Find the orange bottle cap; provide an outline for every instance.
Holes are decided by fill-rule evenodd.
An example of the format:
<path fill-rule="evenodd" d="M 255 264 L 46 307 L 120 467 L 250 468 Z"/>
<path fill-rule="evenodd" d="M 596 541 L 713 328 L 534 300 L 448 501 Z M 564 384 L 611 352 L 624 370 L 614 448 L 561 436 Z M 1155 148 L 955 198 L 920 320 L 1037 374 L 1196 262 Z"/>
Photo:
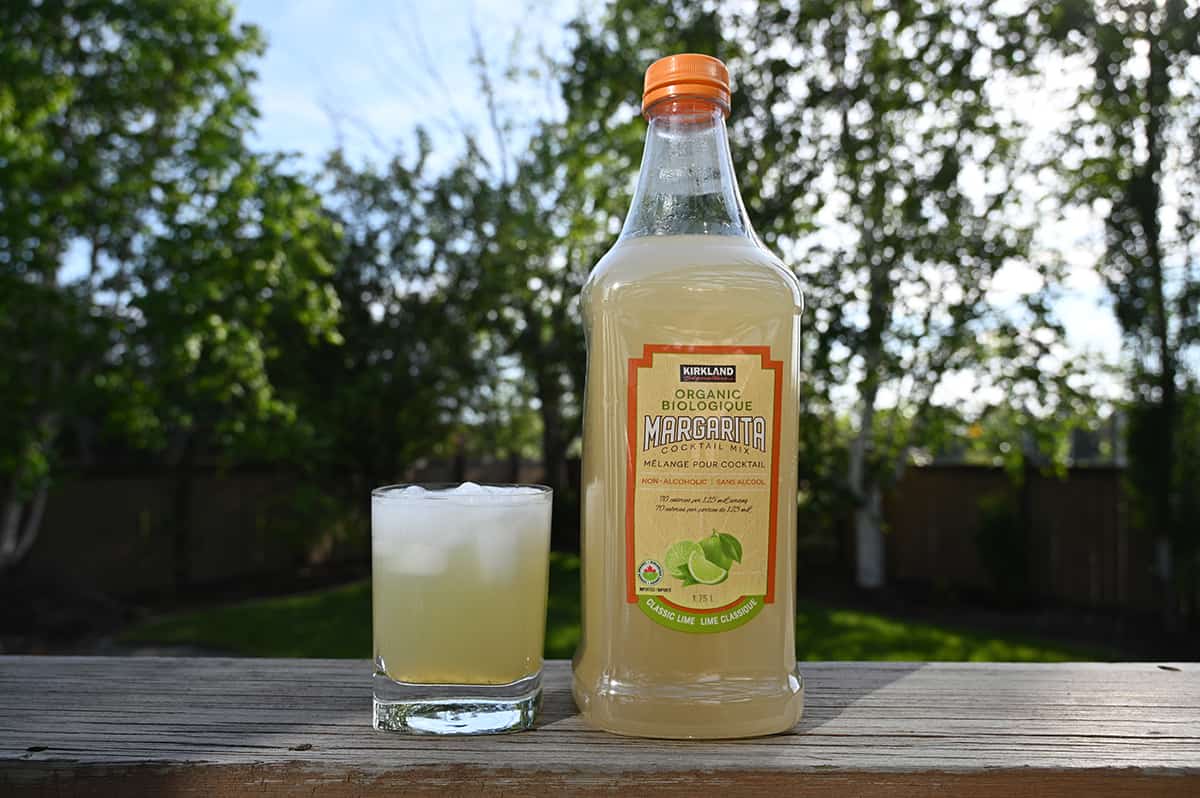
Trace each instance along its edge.
<path fill-rule="evenodd" d="M 727 116 L 729 111 L 731 95 L 728 69 L 718 58 L 701 54 L 686 53 L 667 56 L 652 63 L 646 71 L 642 107 L 643 115 L 652 106 L 661 101 L 669 99 L 700 98 L 717 102 Z"/>

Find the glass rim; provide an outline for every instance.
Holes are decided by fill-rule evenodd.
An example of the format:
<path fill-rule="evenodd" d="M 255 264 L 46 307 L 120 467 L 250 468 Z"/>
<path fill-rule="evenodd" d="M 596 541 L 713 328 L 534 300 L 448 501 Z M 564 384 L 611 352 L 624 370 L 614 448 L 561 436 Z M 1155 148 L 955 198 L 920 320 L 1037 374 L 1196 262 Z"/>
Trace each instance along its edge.
<path fill-rule="evenodd" d="M 482 487 L 495 488 L 517 488 L 530 489 L 535 492 L 505 493 L 482 493 L 462 495 L 450 494 L 449 491 L 466 483 L 460 482 L 416 482 L 412 483 L 398 483 L 380 486 L 371 490 L 372 501 L 381 500 L 385 501 L 412 502 L 433 501 L 478 504 L 482 502 L 500 504 L 520 504 L 541 501 L 552 497 L 553 490 L 550 486 L 534 483 L 504 483 L 478 482 L 474 483 Z M 409 487 L 422 487 L 426 492 L 418 496 L 404 496 L 402 492 Z"/>

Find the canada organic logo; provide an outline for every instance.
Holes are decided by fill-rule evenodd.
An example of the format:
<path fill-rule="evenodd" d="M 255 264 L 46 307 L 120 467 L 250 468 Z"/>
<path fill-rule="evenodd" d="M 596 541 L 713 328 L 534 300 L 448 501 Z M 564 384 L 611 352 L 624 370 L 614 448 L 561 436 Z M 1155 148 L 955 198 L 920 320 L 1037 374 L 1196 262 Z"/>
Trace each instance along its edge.
<path fill-rule="evenodd" d="M 638 569 L 638 577 L 643 584 L 652 585 L 656 584 L 663 579 L 663 567 L 657 561 L 651 560 L 647 560 L 642 562 Z"/>

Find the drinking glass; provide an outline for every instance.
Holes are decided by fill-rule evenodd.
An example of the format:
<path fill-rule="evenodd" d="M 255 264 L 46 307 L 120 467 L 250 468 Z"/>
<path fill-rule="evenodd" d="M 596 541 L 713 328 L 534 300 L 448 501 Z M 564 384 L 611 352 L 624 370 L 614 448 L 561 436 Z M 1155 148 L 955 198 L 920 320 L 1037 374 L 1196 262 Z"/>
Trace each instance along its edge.
<path fill-rule="evenodd" d="M 377 729 L 426 734 L 490 734 L 529 729 L 540 707 L 543 647 L 545 630 L 552 490 L 540 485 L 489 485 L 465 484 L 389 485 L 372 491 L 372 571 L 374 678 L 373 726 Z"/>

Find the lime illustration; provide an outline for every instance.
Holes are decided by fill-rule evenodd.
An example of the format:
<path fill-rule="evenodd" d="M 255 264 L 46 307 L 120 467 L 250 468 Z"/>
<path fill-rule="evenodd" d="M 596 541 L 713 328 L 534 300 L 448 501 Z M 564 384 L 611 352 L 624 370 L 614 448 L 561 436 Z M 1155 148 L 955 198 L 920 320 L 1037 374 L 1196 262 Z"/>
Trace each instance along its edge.
<path fill-rule="evenodd" d="M 706 559 L 702 551 L 693 551 L 689 557 L 687 566 L 690 574 L 697 583 L 707 585 L 714 585 L 723 581 L 728 574 L 728 570 L 712 563 Z"/>
<path fill-rule="evenodd" d="M 682 581 L 684 587 L 697 584 L 712 585 L 723 583 L 734 563 L 742 563 L 743 550 L 740 542 L 734 535 L 714 529 L 711 534 L 697 541 L 682 540 L 670 545 L 664 556 L 665 570 L 674 578 Z"/>
<path fill-rule="evenodd" d="M 682 540 L 669 547 L 665 554 L 663 559 L 666 570 L 674 577 L 680 579 L 685 579 L 688 575 L 687 567 L 690 556 L 695 552 L 700 552 L 704 557 L 701 545 L 693 541 L 687 540 Z"/>
<path fill-rule="evenodd" d="M 741 542 L 733 535 L 714 530 L 714 535 L 720 539 L 725 549 L 736 563 L 742 563 L 743 550 Z"/>
<path fill-rule="evenodd" d="M 703 551 L 705 558 L 711 563 L 727 571 L 733 563 L 733 556 L 727 549 L 718 534 L 715 532 L 710 536 L 703 538 L 699 544 Z"/>
<path fill-rule="evenodd" d="M 720 532 L 714 529 L 711 535 L 702 539 L 700 543 L 706 558 L 712 563 L 727 570 L 731 568 L 734 562 L 740 563 L 742 558 L 742 547 L 740 541 L 731 534 Z"/>

